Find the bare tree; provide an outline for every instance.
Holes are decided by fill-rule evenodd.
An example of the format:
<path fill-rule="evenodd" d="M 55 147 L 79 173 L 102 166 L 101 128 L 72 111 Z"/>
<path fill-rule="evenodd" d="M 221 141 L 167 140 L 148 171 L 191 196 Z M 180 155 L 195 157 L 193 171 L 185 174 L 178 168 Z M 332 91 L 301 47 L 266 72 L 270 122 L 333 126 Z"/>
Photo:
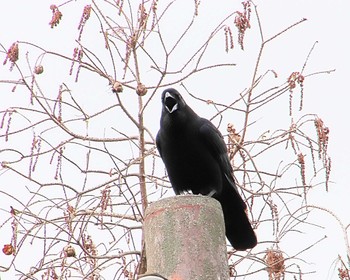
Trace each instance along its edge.
<path fill-rule="evenodd" d="M 283 244 L 291 240 L 302 230 L 315 226 L 308 219 L 308 213 L 317 206 L 308 204 L 308 195 L 311 189 L 322 187 L 327 190 L 329 186 L 331 160 L 327 153 L 329 130 L 320 116 L 303 112 L 303 98 L 304 86 L 309 77 L 332 72 L 333 70 L 307 73 L 307 64 L 314 45 L 307 57 L 300 59 L 300 69 L 291 69 L 289 77 L 279 77 L 275 71 L 261 69 L 261 62 L 270 43 L 305 21 L 301 19 L 270 38 L 266 38 L 257 7 L 250 1 L 245 1 L 239 11 L 229 11 L 207 31 L 202 33 L 201 1 L 182 3 L 174 0 L 164 4 L 157 1 L 96 1 L 92 0 L 90 5 L 83 6 L 80 20 L 74 19 L 78 27 L 75 42 L 65 42 L 70 55 L 63 51 L 49 50 L 33 42 L 16 41 L 10 46 L 2 45 L 5 67 L 9 67 L 11 78 L 1 80 L 1 84 L 17 94 L 3 97 L 9 105 L 0 109 L 1 171 L 1 200 L 7 201 L 6 207 L 2 207 L 1 235 L 5 244 L 2 252 L 10 257 L 0 267 L 1 271 L 17 275 L 19 279 L 62 279 L 75 276 L 90 279 L 135 279 L 136 274 L 144 269 L 142 254 L 142 222 L 145 209 L 150 202 L 172 194 L 170 185 L 154 144 L 154 135 L 157 130 L 160 110 L 159 90 L 175 85 L 201 106 L 207 104 L 212 112 L 212 121 L 228 131 L 225 135 L 236 179 L 249 208 L 249 216 L 258 234 L 259 246 L 247 252 L 237 252 L 228 247 L 231 278 L 251 275 L 255 278 L 261 274 L 268 279 L 282 279 L 287 273 L 301 279 L 307 269 L 303 267 L 302 254 L 321 240 L 303 246 L 297 254 L 291 255 L 283 249 Z M 254 39 L 260 46 L 250 79 L 245 89 L 230 87 L 226 96 L 213 95 L 209 100 L 191 85 L 195 79 L 205 80 L 216 71 L 225 71 L 236 67 L 232 59 L 221 54 L 240 52 L 247 46 L 246 35 L 252 28 L 259 34 Z M 59 5 L 51 5 L 52 18 L 49 25 L 58 32 L 65 19 L 65 12 L 77 10 L 72 0 Z M 257 127 L 256 112 L 270 112 L 275 111 L 287 121 L 268 127 Z"/>

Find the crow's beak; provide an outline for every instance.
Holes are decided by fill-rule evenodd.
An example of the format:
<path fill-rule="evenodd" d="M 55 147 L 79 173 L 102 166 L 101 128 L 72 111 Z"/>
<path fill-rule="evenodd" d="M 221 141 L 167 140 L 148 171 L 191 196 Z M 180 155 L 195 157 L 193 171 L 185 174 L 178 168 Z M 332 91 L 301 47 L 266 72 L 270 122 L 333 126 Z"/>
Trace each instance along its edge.
<path fill-rule="evenodd" d="M 176 99 L 168 92 L 165 93 L 164 101 L 164 105 L 168 112 L 171 113 L 172 113 L 178 109 L 178 104 Z"/>

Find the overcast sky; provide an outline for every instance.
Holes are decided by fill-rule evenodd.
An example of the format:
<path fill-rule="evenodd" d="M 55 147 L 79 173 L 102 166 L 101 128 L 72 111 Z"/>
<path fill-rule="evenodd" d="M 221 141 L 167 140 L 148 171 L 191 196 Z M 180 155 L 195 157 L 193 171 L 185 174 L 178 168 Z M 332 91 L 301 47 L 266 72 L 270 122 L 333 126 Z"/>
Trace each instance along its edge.
<path fill-rule="evenodd" d="M 350 43 L 348 30 L 350 26 L 350 1 L 340 0 L 301 1 L 261 0 L 254 3 L 258 5 L 261 22 L 264 28 L 265 37 L 269 38 L 283 29 L 303 18 L 308 20 L 283 36 L 267 50 L 263 66 L 270 67 L 283 77 L 287 77 L 291 69 L 290 65 L 295 65 L 295 70 L 300 68 L 313 44 L 317 42 L 305 73 L 335 69 L 336 71 L 328 75 L 324 74 L 305 81 L 305 89 L 304 112 L 314 113 L 321 117 L 330 130 L 329 153 L 332 159 L 332 173 L 329 193 L 321 191 L 311 198 L 311 202 L 332 210 L 346 225 L 350 222 L 350 193 L 348 182 L 350 178 L 349 113 L 350 94 L 348 89 L 350 56 Z M 55 40 L 56 30 L 51 30 L 48 24 L 52 15 L 49 6 L 51 2 L 41 0 L 31 1 L 12 0 L 14 1 L 2 1 L 0 8 L 2 12 L 0 19 L 0 43 L 7 48 L 15 41 L 30 41 L 51 49 L 64 50 L 65 39 Z M 329 237 L 322 245 L 310 251 L 315 265 L 310 270 L 317 270 L 316 274 L 303 276 L 303 279 L 338 279 L 337 272 L 332 262 L 337 260 L 337 254 L 341 254 L 345 258 L 345 251 L 341 231 L 336 222 L 323 212 L 319 212 L 316 222 L 326 227 L 323 234 Z M 246 34 L 245 52 L 237 51 L 233 56 L 237 64 L 248 62 L 250 57 L 253 62 L 256 58 L 254 39 L 257 31 L 256 26 L 252 26 L 252 30 Z M 220 0 L 209 4 L 203 0 L 201 6 L 213 6 L 202 10 L 209 25 L 221 14 Z M 207 85 L 199 84 L 196 88 L 200 91 L 205 91 L 204 96 L 209 99 L 217 88 L 223 91 L 230 78 L 224 83 Z M 0 109 L 4 109 L 7 93 L 0 84 Z M 226 0 L 221 5 L 227 9 L 231 6 L 238 7 L 236 0 Z M 0 80 L 8 76 L 8 67 L 0 66 Z M 74 40 L 77 33 L 75 25 L 72 33 L 66 33 L 66 40 Z M 64 12 L 63 22 L 70 19 L 70 12 L 67 8 Z M 243 71 L 249 71 L 249 66 L 239 65 Z M 178 25 L 181 19 L 180 15 L 172 24 Z M 7 184 L 0 179 L 0 188 Z M 246 77 L 241 77 L 242 86 L 245 82 Z M 5 274 L 2 279 L 12 279 Z M 2 53 L 1 62 L 6 57 Z M 191 82 L 193 89 L 196 83 Z M 273 111 L 270 117 L 273 121 Z M 225 80 L 225 76 L 220 79 Z"/>

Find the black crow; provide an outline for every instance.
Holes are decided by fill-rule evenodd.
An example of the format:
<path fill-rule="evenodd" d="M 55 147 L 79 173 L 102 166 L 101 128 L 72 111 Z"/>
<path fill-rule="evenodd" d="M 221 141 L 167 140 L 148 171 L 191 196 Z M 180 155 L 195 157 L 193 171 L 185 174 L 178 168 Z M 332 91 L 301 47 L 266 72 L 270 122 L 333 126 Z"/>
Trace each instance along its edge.
<path fill-rule="evenodd" d="M 156 138 L 156 144 L 161 157 L 166 167 L 169 178 L 176 195 L 190 191 L 194 194 L 199 194 L 211 196 L 219 201 L 222 207 L 225 223 L 226 236 L 233 247 L 237 250 L 244 250 L 255 247 L 257 243 L 257 239 L 245 212 L 247 207 L 239 194 L 233 178 L 232 169 L 227 153 L 227 149 L 225 143 L 221 134 L 215 126 L 208 120 L 200 117 L 187 105 L 182 97 L 177 90 L 170 88 L 164 91 L 161 98 L 163 106 L 160 123 L 160 129 Z"/>

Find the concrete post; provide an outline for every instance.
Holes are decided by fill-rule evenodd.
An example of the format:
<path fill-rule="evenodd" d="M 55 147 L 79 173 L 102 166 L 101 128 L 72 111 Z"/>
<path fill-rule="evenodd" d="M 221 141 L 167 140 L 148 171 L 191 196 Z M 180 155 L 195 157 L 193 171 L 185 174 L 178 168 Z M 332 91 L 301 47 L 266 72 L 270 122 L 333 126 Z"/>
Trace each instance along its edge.
<path fill-rule="evenodd" d="M 184 195 L 163 199 L 152 204 L 146 208 L 144 224 L 144 232 L 146 248 L 147 266 L 147 273 L 157 273 L 170 280 L 229 280 L 226 248 L 224 220 L 220 204 L 214 199 L 209 197 L 196 195 Z"/>

